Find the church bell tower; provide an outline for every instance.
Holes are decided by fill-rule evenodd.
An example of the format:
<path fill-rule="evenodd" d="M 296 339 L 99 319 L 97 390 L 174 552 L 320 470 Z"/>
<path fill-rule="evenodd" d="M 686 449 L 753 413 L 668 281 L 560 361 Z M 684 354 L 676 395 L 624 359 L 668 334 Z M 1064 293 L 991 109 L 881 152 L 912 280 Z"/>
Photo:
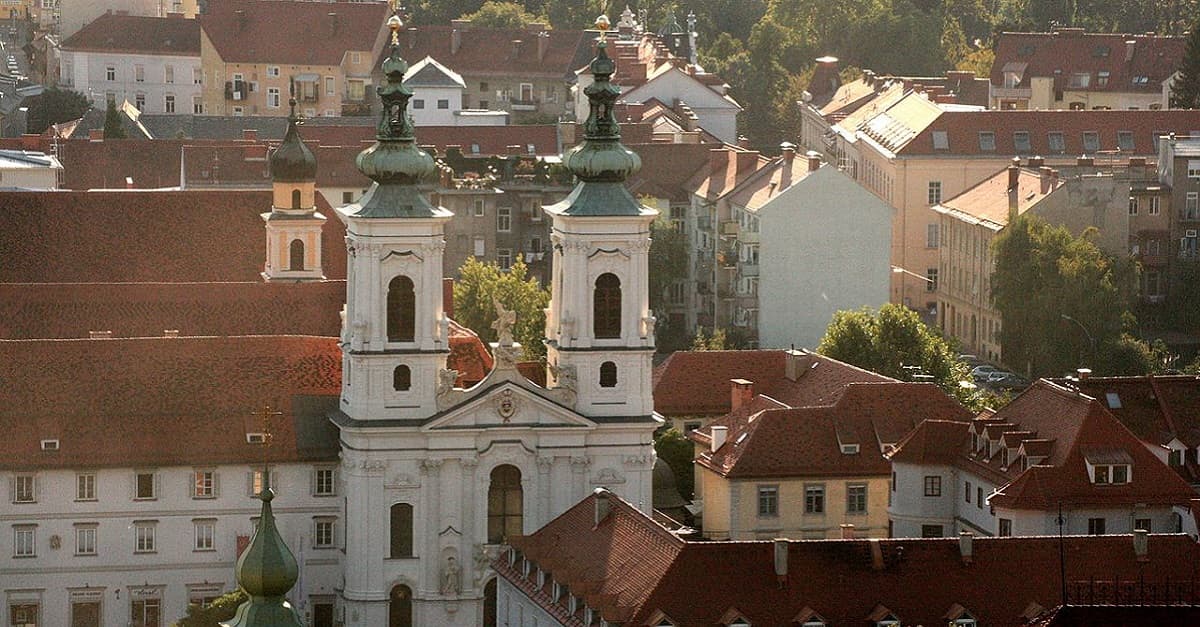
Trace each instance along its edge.
<path fill-rule="evenodd" d="M 316 211 L 316 181 L 317 163 L 314 155 L 301 139 L 298 128 L 301 122 L 295 111 L 296 101 L 291 99 L 287 130 L 281 144 L 270 157 L 269 162 L 272 181 L 272 211 L 261 214 L 266 226 L 266 258 L 262 275 L 266 281 L 304 281 L 323 280 L 321 234 L 326 217 Z"/>

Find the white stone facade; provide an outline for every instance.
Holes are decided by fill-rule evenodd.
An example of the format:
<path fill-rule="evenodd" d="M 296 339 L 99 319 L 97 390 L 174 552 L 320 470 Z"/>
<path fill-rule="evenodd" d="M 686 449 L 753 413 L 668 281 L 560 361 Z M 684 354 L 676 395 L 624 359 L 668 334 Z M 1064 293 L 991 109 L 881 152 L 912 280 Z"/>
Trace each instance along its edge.
<path fill-rule="evenodd" d="M 157 55 L 138 53 L 108 53 L 62 49 L 61 81 L 63 86 L 86 95 L 96 108 L 104 109 L 109 98 L 119 104 L 125 99 L 136 106 L 141 103 L 140 110 L 145 113 L 190 114 L 204 112 L 195 108 L 200 101 L 203 78 L 200 56 Z"/>

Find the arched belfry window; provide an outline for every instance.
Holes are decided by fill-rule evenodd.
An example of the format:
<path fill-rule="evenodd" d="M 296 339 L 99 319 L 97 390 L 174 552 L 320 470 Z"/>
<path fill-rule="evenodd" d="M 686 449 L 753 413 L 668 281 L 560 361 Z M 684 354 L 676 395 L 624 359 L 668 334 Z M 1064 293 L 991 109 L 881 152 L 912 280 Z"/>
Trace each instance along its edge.
<path fill-rule="evenodd" d="M 406 391 L 410 389 L 411 385 L 411 369 L 406 365 L 400 365 L 395 367 L 393 374 L 393 386 L 395 391 Z"/>
<path fill-rule="evenodd" d="M 299 239 L 295 239 L 290 243 L 289 250 L 289 270 L 294 271 L 300 271 L 304 270 L 305 263 L 305 247 L 303 241 Z"/>
<path fill-rule="evenodd" d="M 396 277 L 389 282 L 387 297 L 387 337 L 390 342 L 410 342 L 415 340 L 415 296 L 414 285 L 411 279 L 402 275 Z"/>
<path fill-rule="evenodd" d="M 292 191 L 292 208 L 297 210 L 302 209 L 301 202 L 301 192 L 298 188 Z"/>
<path fill-rule="evenodd" d="M 405 503 L 396 503 L 390 507 L 390 558 L 405 558 L 413 556 L 413 508 L 411 504 Z"/>
<path fill-rule="evenodd" d="M 601 387 L 610 388 L 617 386 L 617 367 L 615 363 L 611 361 L 606 361 L 601 364 L 599 371 L 599 383 Z"/>
<path fill-rule="evenodd" d="M 593 318 L 595 338 L 604 339 L 620 338 L 621 332 L 621 288 L 620 279 L 613 273 L 603 273 L 596 279 L 594 291 L 594 307 Z"/>
<path fill-rule="evenodd" d="M 388 616 L 388 627 L 410 627 L 414 626 L 413 615 L 412 591 L 408 586 L 398 585 L 392 588 L 389 599 Z"/>
<path fill-rule="evenodd" d="M 491 471 L 488 495 L 488 544 L 502 544 L 506 542 L 506 538 L 523 534 L 523 495 L 520 469 L 511 465 L 499 465 Z"/>

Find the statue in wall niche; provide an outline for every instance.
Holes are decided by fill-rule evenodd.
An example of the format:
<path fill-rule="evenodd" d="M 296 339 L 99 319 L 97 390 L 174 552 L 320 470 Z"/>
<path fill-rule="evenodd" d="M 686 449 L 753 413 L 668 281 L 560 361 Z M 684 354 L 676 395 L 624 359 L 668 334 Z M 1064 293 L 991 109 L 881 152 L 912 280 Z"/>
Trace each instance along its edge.
<path fill-rule="evenodd" d="M 516 321 L 516 313 L 506 309 L 497 297 L 493 296 L 493 303 L 498 317 L 491 327 L 497 331 L 498 341 L 499 346 L 504 347 L 511 347 L 513 343 L 512 329 Z"/>
<path fill-rule="evenodd" d="M 455 556 L 448 556 L 446 562 L 443 566 L 440 579 L 441 583 L 440 590 L 441 594 L 446 595 L 458 595 L 461 591 L 461 568 L 457 563 Z"/>
<path fill-rule="evenodd" d="M 436 396 L 443 396 L 453 390 L 460 374 L 457 370 L 451 369 L 439 369 L 437 373 L 437 379 L 435 392 Z"/>
<path fill-rule="evenodd" d="M 354 350 L 361 350 L 367 338 L 368 330 L 368 323 L 365 319 L 358 317 L 352 322 L 351 343 Z"/>

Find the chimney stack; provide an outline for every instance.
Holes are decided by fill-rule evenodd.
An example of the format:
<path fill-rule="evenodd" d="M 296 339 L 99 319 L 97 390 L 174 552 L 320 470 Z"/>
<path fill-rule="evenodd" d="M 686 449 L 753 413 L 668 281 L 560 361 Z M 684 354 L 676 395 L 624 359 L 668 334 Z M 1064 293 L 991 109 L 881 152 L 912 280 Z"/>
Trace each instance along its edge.
<path fill-rule="evenodd" d="M 1076 370 L 1077 378 L 1081 381 L 1085 381 L 1089 379 L 1092 373 L 1091 369 L 1085 368 L 1080 368 Z"/>
<path fill-rule="evenodd" d="M 1131 62 L 1134 56 L 1136 48 L 1136 40 L 1131 39 L 1124 42 L 1126 47 L 1125 54 L 1125 62 L 1127 63 Z"/>
<path fill-rule="evenodd" d="M 855 525 L 853 524 L 847 523 L 839 525 L 840 529 L 841 539 L 855 539 Z"/>
<path fill-rule="evenodd" d="M 520 56 L 521 49 L 523 42 L 519 39 L 515 39 L 511 41 L 511 55 L 514 59 Z"/>
<path fill-rule="evenodd" d="M 728 433 L 728 426 L 715 425 L 711 427 L 711 452 L 717 452 L 722 447 L 726 440 Z"/>
<path fill-rule="evenodd" d="M 415 48 L 418 29 L 414 27 L 410 27 L 406 29 L 408 45 L 409 49 Z"/>
<path fill-rule="evenodd" d="M 785 376 L 792 381 L 796 381 L 806 373 L 812 366 L 815 362 L 815 358 L 811 354 L 804 350 L 798 350 L 793 348 L 785 352 Z"/>
<path fill-rule="evenodd" d="M 750 403 L 754 396 L 754 386 L 753 382 L 745 379 L 735 378 L 730 380 L 732 385 L 731 390 L 731 411 L 736 411 L 741 407 Z"/>
<path fill-rule="evenodd" d="M 597 526 L 608 517 L 611 511 L 610 493 L 604 488 L 596 488 L 594 491 L 594 524 Z"/>
<path fill-rule="evenodd" d="M 163 329 L 163 338 L 179 338 L 179 329 Z"/>
<path fill-rule="evenodd" d="M 788 557 L 789 551 L 788 540 L 785 538 L 776 538 L 774 541 L 774 570 L 781 588 L 787 584 L 788 570 Z"/>
<path fill-rule="evenodd" d="M 339 15 L 335 12 L 329 12 L 327 16 L 329 20 L 330 36 L 336 35 L 339 25 Z"/>
<path fill-rule="evenodd" d="M 451 32 L 451 50 L 450 48 L 451 55 L 456 55 L 461 46 L 462 33 L 460 28 L 456 25 Z"/>
<path fill-rule="evenodd" d="M 871 552 L 872 564 L 873 570 L 879 571 L 884 569 L 885 565 L 885 561 L 883 555 L 882 548 L 880 540 L 876 538 L 871 538 L 869 542 Z"/>
<path fill-rule="evenodd" d="M 1094 166 L 1094 158 L 1085 155 L 1081 155 L 1077 160 L 1076 165 L 1079 167 L 1090 167 Z"/>
<path fill-rule="evenodd" d="M 968 531 L 961 531 L 959 537 L 959 546 L 962 562 L 965 564 L 971 564 L 973 561 L 973 544 L 974 534 Z"/>
<path fill-rule="evenodd" d="M 729 158 L 730 154 L 728 149 L 723 148 L 709 150 L 710 160 L 709 158 L 710 170 L 710 175 L 716 175 L 724 172 L 728 166 Z"/>
<path fill-rule="evenodd" d="M 1144 529 L 1135 529 L 1133 532 L 1133 543 L 1137 562 L 1149 562 L 1148 552 L 1149 532 Z"/>
<path fill-rule="evenodd" d="M 822 160 L 819 153 L 810 150 L 806 154 L 808 172 L 814 172 L 820 168 Z"/>
<path fill-rule="evenodd" d="M 453 290 L 455 281 L 454 278 L 448 277 L 442 279 L 443 305 L 443 313 L 445 317 L 453 319 L 454 313 L 454 307 Z"/>
<path fill-rule="evenodd" d="M 239 33 L 244 29 L 247 23 L 247 17 L 245 12 L 242 8 L 235 11 L 235 18 L 237 25 Z"/>
<path fill-rule="evenodd" d="M 547 51 L 550 37 L 546 31 L 543 31 L 537 34 L 537 58 L 539 62 L 543 61 Z"/>
<path fill-rule="evenodd" d="M 1045 163 L 1044 157 L 1040 156 L 1033 156 L 1028 158 L 1028 167 L 1032 169 L 1039 169 L 1043 167 Z"/>
<path fill-rule="evenodd" d="M 1019 211 L 1019 177 L 1020 171 L 1019 162 L 1019 158 L 1014 157 L 1013 161 L 1008 167 L 1008 218 L 1010 222 L 1017 218 Z"/>
<path fill-rule="evenodd" d="M 782 142 L 780 145 L 782 155 L 785 163 L 790 164 L 793 162 L 796 152 L 796 146 L 790 142 Z"/>

